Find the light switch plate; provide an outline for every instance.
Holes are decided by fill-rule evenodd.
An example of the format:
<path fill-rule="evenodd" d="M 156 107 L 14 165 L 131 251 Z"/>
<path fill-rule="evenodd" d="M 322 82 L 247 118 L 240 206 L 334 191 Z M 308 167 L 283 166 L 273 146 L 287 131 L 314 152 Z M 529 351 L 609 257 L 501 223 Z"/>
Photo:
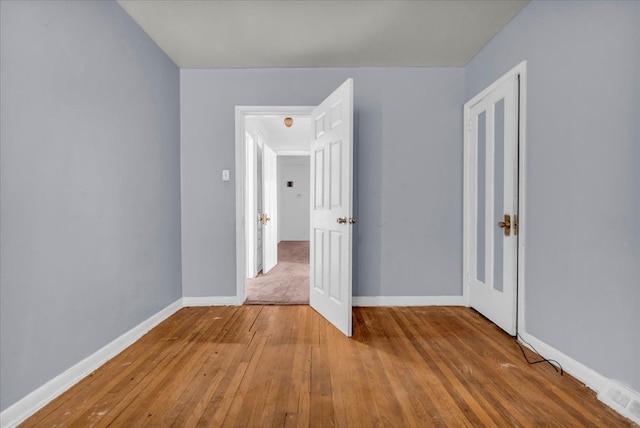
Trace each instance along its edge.
<path fill-rule="evenodd" d="M 230 171 L 226 169 L 222 171 L 222 180 L 225 181 L 229 181 L 230 179 Z"/>

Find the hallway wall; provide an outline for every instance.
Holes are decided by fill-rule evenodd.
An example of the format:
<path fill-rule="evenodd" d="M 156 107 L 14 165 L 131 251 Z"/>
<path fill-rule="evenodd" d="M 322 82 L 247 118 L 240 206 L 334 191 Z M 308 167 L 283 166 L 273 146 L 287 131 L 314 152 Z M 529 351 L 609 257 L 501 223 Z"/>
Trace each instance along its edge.
<path fill-rule="evenodd" d="M 310 156 L 278 156 L 278 225 L 279 241 L 306 241 L 310 239 Z M 293 187 L 287 187 L 287 181 L 292 181 Z"/>

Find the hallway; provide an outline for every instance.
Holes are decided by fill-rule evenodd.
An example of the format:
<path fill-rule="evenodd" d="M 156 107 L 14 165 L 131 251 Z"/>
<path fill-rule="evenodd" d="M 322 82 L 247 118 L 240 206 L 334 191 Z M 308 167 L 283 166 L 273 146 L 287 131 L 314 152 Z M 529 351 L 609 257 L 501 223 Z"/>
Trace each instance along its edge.
<path fill-rule="evenodd" d="M 309 241 L 281 241 L 278 245 L 278 264 L 265 275 L 261 273 L 255 278 L 246 280 L 246 297 L 245 304 L 309 304 Z"/>

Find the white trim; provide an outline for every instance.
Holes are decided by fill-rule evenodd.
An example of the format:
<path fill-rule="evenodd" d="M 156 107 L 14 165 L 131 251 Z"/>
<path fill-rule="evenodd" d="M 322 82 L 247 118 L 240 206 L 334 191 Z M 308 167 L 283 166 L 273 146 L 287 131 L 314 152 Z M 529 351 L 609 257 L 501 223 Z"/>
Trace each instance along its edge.
<path fill-rule="evenodd" d="M 0 413 L 0 428 L 13 428 L 33 414 L 135 342 L 147 332 L 183 307 L 196 306 L 216 306 L 242 304 L 236 296 L 223 296 L 219 297 L 185 297 L 174 302 L 102 348 L 40 387 Z M 521 337 L 546 358 L 558 361 L 566 372 L 578 379 L 599 394 L 612 384 L 612 381 L 528 333 L 520 333 Z M 353 306 L 367 307 L 380 306 L 466 306 L 462 296 L 353 296 Z M 628 389 L 637 398 L 638 392 Z M 524 346 L 530 347 L 526 343 L 522 342 Z M 604 402 L 611 407 L 610 403 Z M 619 412 L 617 408 L 612 408 Z"/>
<path fill-rule="evenodd" d="M 37 411 L 118 354 L 142 337 L 143 335 L 183 307 L 182 299 L 179 299 L 103 347 L 38 388 L 17 402 L 0 413 L 0 428 L 16 426 Z"/>
<path fill-rule="evenodd" d="M 245 182 L 246 178 L 245 163 L 245 145 L 244 140 L 246 115 L 309 115 L 315 106 L 235 106 L 235 161 L 236 171 L 235 171 L 236 183 L 236 295 L 232 304 L 241 305 L 244 301 L 246 297 L 245 281 L 246 271 L 245 210 Z"/>
<path fill-rule="evenodd" d="M 300 150 L 296 151 L 292 150 L 283 150 L 281 151 L 276 151 L 276 155 L 279 156 L 309 156 L 311 155 L 310 151 L 306 151 Z"/>
<path fill-rule="evenodd" d="M 518 147 L 519 157 L 518 180 L 518 218 L 519 228 L 518 232 L 517 303 L 518 318 L 516 331 L 521 334 L 526 331 L 525 326 L 525 273 L 526 197 L 526 139 L 527 109 L 527 61 L 523 60 L 518 64 L 470 100 L 464 104 L 463 115 L 464 148 L 468 146 L 469 131 L 470 109 L 503 83 L 514 76 L 520 76 L 519 93 L 519 138 Z M 463 183 L 463 191 L 465 208 L 463 214 L 463 262 L 462 267 L 463 289 L 463 301 L 465 306 L 469 306 L 469 280 L 467 272 L 468 257 L 466 245 L 470 222 L 469 214 L 466 208 L 469 179 L 467 172 L 470 166 L 469 154 L 465 152 L 463 163 L 464 176 Z"/>
<path fill-rule="evenodd" d="M 625 393 L 630 399 L 634 399 L 640 403 L 640 392 L 635 391 L 627 386 L 606 377 L 581 363 L 548 344 L 526 332 L 521 332 L 520 337 L 529 344 L 520 341 L 523 345 L 548 359 L 557 361 L 562 366 L 563 370 L 583 383 L 598 394 L 598 399 L 615 411 L 623 416 L 638 422 L 628 410 L 606 397 L 607 389 L 614 388 Z"/>
<path fill-rule="evenodd" d="M 354 306 L 366 307 L 377 306 L 464 306 L 463 297 L 461 296 L 354 296 L 352 301 Z"/>
<path fill-rule="evenodd" d="M 551 346 L 539 339 L 527 333 L 520 332 L 520 336 L 534 348 L 541 355 L 545 358 L 555 360 L 561 364 L 563 370 L 582 382 L 597 393 L 601 391 L 609 382 L 607 378 Z M 521 341 L 521 343 L 531 349 L 527 344 Z"/>
<path fill-rule="evenodd" d="M 471 155 L 467 149 L 469 146 L 469 135 L 472 130 L 470 115 L 470 107 L 465 104 L 463 108 L 463 226 L 463 233 L 462 260 L 463 300 L 465 306 L 470 307 L 469 289 L 470 275 L 467 268 L 469 257 L 468 253 L 470 250 L 468 247 L 469 235 L 474 230 L 470 227 L 471 223 L 468 213 L 469 210 L 467 196 L 469 192 L 470 182 L 470 175 L 469 171 L 472 163 L 470 159 Z"/>
<path fill-rule="evenodd" d="M 605 388 L 598 393 L 598 399 L 622 415 L 640 425 L 640 392 L 635 391 L 626 385 L 617 381 L 611 380 Z"/>
<path fill-rule="evenodd" d="M 525 323 L 525 274 L 526 254 L 525 250 L 526 246 L 526 201 L 526 183 L 527 175 L 526 171 L 527 137 L 527 61 L 525 60 L 518 64 L 514 70 L 520 74 L 519 95 L 519 140 L 518 153 L 519 159 L 518 182 L 518 231 L 519 235 L 518 242 L 517 290 L 518 295 L 517 308 L 518 312 L 517 327 L 518 331 L 526 332 Z"/>
<path fill-rule="evenodd" d="M 182 302 L 183 307 L 213 306 L 231 306 L 242 305 L 243 301 L 242 303 L 236 296 L 209 296 L 205 297 L 183 297 Z"/>
<path fill-rule="evenodd" d="M 525 74 L 526 72 L 527 61 L 523 60 L 492 83 L 478 94 L 464 104 L 464 109 L 471 109 L 472 107 L 483 99 L 497 88 L 510 79 L 515 76 Z"/>
<path fill-rule="evenodd" d="M 258 272 L 257 253 L 257 222 L 253 221 L 257 212 L 257 200 L 254 189 L 257 177 L 255 177 L 256 168 L 258 131 L 245 128 L 245 158 L 246 156 L 245 169 L 246 173 L 245 180 L 245 184 L 250 189 L 247 193 L 253 194 L 253 198 L 246 194 L 247 198 L 244 200 L 245 208 L 245 217 L 244 221 L 247 226 L 245 246 L 246 278 L 255 278 Z"/>

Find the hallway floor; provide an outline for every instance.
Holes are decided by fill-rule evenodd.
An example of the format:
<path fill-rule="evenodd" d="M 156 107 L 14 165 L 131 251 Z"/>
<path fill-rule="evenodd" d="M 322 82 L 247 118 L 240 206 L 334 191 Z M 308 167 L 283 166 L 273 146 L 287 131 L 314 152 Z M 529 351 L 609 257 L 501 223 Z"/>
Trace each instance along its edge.
<path fill-rule="evenodd" d="M 278 245 L 278 264 L 266 274 L 261 273 L 255 278 L 246 280 L 246 297 L 245 304 L 309 304 L 309 241 L 281 241 Z"/>

